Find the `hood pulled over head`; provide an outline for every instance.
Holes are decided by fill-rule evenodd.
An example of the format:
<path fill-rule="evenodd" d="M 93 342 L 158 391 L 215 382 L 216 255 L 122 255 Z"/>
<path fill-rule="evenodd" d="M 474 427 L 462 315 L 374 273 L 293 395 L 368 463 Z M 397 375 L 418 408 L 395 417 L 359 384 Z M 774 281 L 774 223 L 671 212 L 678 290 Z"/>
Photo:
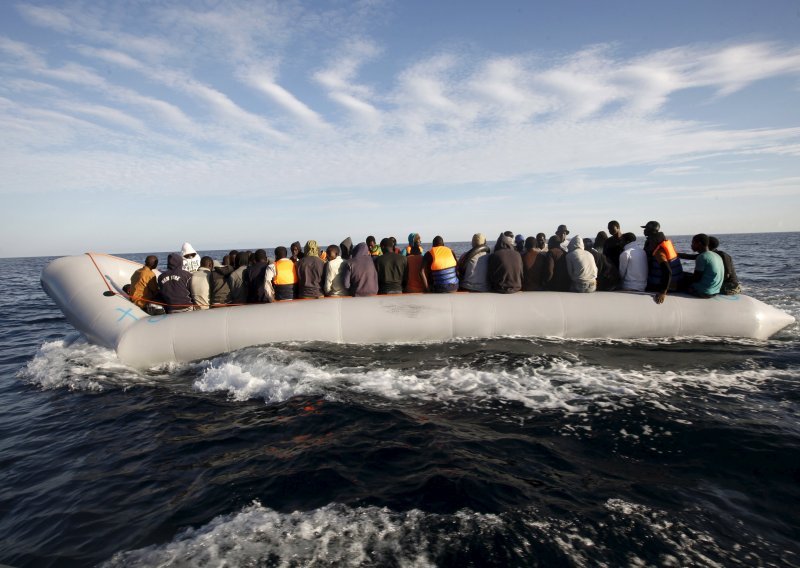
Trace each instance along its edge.
<path fill-rule="evenodd" d="M 197 254 L 196 250 L 194 249 L 190 243 L 186 242 L 182 245 L 181 252 L 181 256 L 184 256 L 188 254 Z"/>
<path fill-rule="evenodd" d="M 340 255 L 343 260 L 347 260 L 351 255 L 353 246 L 351 237 L 346 237 L 340 244 Z"/>
<path fill-rule="evenodd" d="M 352 251 L 351 258 L 355 258 L 359 257 L 370 256 L 369 249 L 365 242 L 361 242 L 356 245 Z"/>
<path fill-rule="evenodd" d="M 310 256 L 319 257 L 319 250 L 317 242 L 314 240 L 308 240 L 304 248 L 304 252 L 306 256 Z"/>
<path fill-rule="evenodd" d="M 175 252 L 168 255 L 168 261 L 167 265 L 169 270 L 173 270 L 177 269 L 182 268 L 183 262 L 183 258 L 182 253 Z"/>
<path fill-rule="evenodd" d="M 496 252 L 500 250 L 507 249 L 514 249 L 514 237 L 504 234 L 500 235 L 495 246 L 494 251 Z"/>
<path fill-rule="evenodd" d="M 571 252 L 577 249 L 584 250 L 584 246 L 581 236 L 576 234 L 570 241 L 567 249 Z"/>

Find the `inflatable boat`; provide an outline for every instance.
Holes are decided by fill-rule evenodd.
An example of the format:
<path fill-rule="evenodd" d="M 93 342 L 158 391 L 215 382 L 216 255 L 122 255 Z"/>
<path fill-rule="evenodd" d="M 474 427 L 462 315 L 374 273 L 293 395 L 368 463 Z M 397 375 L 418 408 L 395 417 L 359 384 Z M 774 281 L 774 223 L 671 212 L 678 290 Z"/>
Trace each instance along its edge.
<path fill-rule="evenodd" d="M 526 336 L 572 338 L 647 338 L 693 336 L 739 337 L 765 339 L 794 322 L 793 316 L 746 295 L 702 299 L 671 294 L 662 305 L 655 304 L 652 293 L 602 292 L 587 294 L 552 292 L 524 292 L 513 294 L 406 294 L 357 298 L 341 297 L 228 307 L 158 316 L 150 316 L 131 302 L 121 289 L 141 264 L 109 255 L 90 253 L 56 259 L 46 266 L 41 277 L 42 286 L 63 312 L 70 323 L 92 342 L 115 350 L 123 363 L 141 369 L 168 362 L 189 362 L 250 346 L 289 341 L 318 341 L 342 343 L 395 343 L 506 336 Z"/>

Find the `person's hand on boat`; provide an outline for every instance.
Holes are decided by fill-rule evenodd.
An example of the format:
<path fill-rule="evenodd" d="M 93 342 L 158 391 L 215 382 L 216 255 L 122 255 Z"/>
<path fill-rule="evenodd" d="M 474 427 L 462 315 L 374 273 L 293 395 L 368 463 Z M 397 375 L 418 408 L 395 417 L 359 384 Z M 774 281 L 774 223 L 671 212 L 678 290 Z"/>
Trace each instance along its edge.
<path fill-rule="evenodd" d="M 659 304 L 663 304 L 663 301 L 664 303 L 666 297 L 666 293 L 658 293 L 654 295 L 654 299 L 655 303 Z"/>

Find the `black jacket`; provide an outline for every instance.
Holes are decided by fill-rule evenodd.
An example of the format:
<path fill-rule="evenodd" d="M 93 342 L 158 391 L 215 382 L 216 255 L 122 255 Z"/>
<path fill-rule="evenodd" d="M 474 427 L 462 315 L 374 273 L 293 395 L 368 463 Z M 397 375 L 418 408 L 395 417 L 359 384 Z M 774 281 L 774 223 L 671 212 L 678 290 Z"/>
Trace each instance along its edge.
<path fill-rule="evenodd" d="M 497 242 L 493 253 L 489 255 L 488 264 L 488 281 L 492 292 L 501 293 L 514 293 L 522 290 L 523 270 L 522 256 L 515 250 L 512 238 L 501 234 Z"/>
<path fill-rule="evenodd" d="M 183 259 L 180 253 L 171 253 L 168 257 L 168 269 L 160 274 L 157 280 L 162 300 L 166 304 L 165 309 L 166 313 L 171 313 L 174 311 L 181 311 L 192 307 L 193 301 L 190 288 L 192 274 L 182 268 L 183 263 Z"/>

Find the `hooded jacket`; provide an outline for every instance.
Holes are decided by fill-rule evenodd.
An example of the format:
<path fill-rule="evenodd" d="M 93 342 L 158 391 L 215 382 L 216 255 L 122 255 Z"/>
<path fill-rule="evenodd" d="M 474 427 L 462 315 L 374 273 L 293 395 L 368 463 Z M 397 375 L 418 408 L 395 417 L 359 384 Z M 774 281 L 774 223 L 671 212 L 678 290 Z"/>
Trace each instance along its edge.
<path fill-rule="evenodd" d="M 578 292 L 594 291 L 598 274 L 596 262 L 592 254 L 585 250 L 582 240 L 578 234 L 570 240 L 568 247 L 569 252 L 566 256 L 566 267 L 571 283 L 570 290 Z"/>
<path fill-rule="evenodd" d="M 306 255 L 297 263 L 298 287 L 298 298 L 318 298 L 323 296 L 323 287 L 324 285 L 323 276 L 325 265 L 324 261 L 316 254 L 310 254 L 307 249 Z"/>
<path fill-rule="evenodd" d="M 523 266 L 521 255 L 515 250 L 513 237 L 501 234 L 495 246 L 494 252 L 489 256 L 487 277 L 491 291 L 498 293 L 514 293 L 522 290 Z"/>
<path fill-rule="evenodd" d="M 168 269 L 160 274 L 158 278 L 158 284 L 162 300 L 166 305 L 164 306 L 166 313 L 191 310 L 193 303 L 190 286 L 192 274 L 182 268 L 184 259 L 180 253 L 171 253 L 168 257 Z"/>
<path fill-rule="evenodd" d="M 211 273 L 211 301 L 212 305 L 223 305 L 231 303 L 231 294 L 228 279 L 229 275 L 234 271 L 234 267 L 230 266 L 220 266 L 214 268 Z"/>
<path fill-rule="evenodd" d="M 353 246 L 351 237 L 346 237 L 340 244 L 340 255 L 343 260 L 347 260 L 351 257 L 353 250 Z"/>
<path fill-rule="evenodd" d="M 489 292 L 490 288 L 488 280 L 489 258 L 491 252 L 488 246 L 482 244 L 473 247 L 471 250 L 463 254 L 458 262 L 458 274 L 460 281 L 460 285 L 462 289 L 474 292 Z"/>
<path fill-rule="evenodd" d="M 345 263 L 343 273 L 343 284 L 345 289 L 353 296 L 365 296 L 376 295 L 378 292 L 378 278 L 375 266 L 366 244 L 362 242 L 355 246 L 351 257 Z"/>
<path fill-rule="evenodd" d="M 189 272 L 195 272 L 200 266 L 200 257 L 190 243 L 186 242 L 182 245 L 181 253 L 183 269 Z M 194 254 L 194 257 L 190 258 L 182 258 L 188 254 Z"/>

